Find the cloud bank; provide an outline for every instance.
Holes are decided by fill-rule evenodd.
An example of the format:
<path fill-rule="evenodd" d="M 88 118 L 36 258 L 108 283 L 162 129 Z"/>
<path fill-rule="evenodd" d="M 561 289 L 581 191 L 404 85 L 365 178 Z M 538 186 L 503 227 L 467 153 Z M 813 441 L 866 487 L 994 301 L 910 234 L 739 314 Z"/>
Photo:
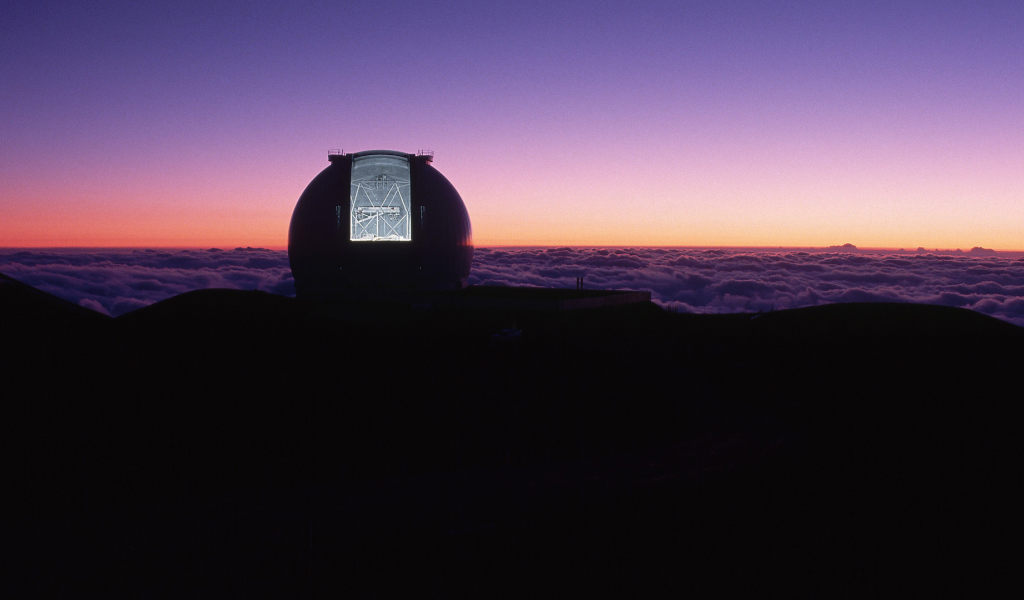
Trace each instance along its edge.
<path fill-rule="evenodd" d="M 593 288 L 650 290 L 656 303 L 685 312 L 754 312 L 840 302 L 903 302 L 937 304 L 973 309 L 1024 326 L 1024 259 L 980 253 L 958 255 L 923 253 L 864 253 L 841 247 L 824 251 L 749 251 L 730 249 L 600 248 L 477 249 L 469 283 L 479 285 L 529 285 L 574 288 L 576 277 L 585 277 L 585 287 Z"/>
<path fill-rule="evenodd" d="M 100 250 L 0 251 L 0 272 L 47 292 L 97 311 L 116 316 L 187 291 L 209 288 L 226 288 L 258 290 L 285 295 L 294 295 L 294 285 L 286 252 L 247 248 L 237 248 L 233 250 Z"/>
<path fill-rule="evenodd" d="M 906 302 L 936 304 L 969 308 L 1024 326 L 1024 258 L 977 254 L 949 255 L 925 253 L 862 253 L 839 248 L 832 251 L 748 251 L 727 249 L 605 248 L 477 248 L 469 283 L 475 285 L 520 285 L 573 288 L 577 277 L 583 277 L 587 288 L 650 290 L 654 301 L 663 306 L 686 312 L 754 312 L 836 302 Z M 0 251 L 0 272 L 80 305 L 115 316 L 186 291 L 205 288 L 253 289 L 285 295 L 295 295 L 286 252 L 247 248 L 228 250 L 56 250 Z"/>

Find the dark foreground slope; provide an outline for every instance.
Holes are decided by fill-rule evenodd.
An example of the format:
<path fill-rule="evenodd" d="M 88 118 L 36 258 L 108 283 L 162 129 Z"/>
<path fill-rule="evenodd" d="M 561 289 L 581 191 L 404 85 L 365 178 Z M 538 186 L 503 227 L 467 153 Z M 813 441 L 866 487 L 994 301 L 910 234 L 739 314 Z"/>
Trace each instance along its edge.
<path fill-rule="evenodd" d="M 2 522 L 16 575 L 5 580 L 50 594 L 141 596 L 554 596 L 752 592 L 821 595 L 960 590 L 981 593 L 1011 581 L 1017 529 L 1021 410 L 1016 370 L 1024 355 L 1023 330 L 967 310 L 911 305 L 834 305 L 757 315 L 687 315 L 667 313 L 650 304 L 559 314 L 428 310 L 386 305 L 316 306 L 257 292 L 210 290 L 186 294 L 112 320 L 97 320 L 64 307 L 3 300 L 4 486 L 16 507 Z M 494 335 L 515 324 L 520 336 Z"/>

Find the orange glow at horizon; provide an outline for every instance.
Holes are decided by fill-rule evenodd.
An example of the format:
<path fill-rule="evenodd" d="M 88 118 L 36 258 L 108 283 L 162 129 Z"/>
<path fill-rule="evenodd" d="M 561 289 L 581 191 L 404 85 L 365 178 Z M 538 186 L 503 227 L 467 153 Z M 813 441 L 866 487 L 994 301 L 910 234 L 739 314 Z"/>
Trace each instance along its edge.
<path fill-rule="evenodd" d="M 898 237 L 889 232 L 867 233 L 872 222 L 857 222 L 852 215 L 847 227 L 823 226 L 819 220 L 763 210 L 733 217 L 680 210 L 656 223 L 632 219 L 619 221 L 605 213 L 575 214 L 570 210 L 554 210 L 540 216 L 521 211 L 494 210 L 494 203 L 475 208 L 467 201 L 474 229 L 475 246 L 514 246 L 787 247 L 823 247 L 851 243 L 862 248 L 889 248 L 968 249 L 977 246 L 1007 251 L 1024 251 L 1022 240 L 1009 226 L 1005 231 L 982 232 L 973 240 L 963 235 L 965 220 L 961 214 L 956 228 L 943 229 L 946 219 L 930 217 L 908 225 Z M 291 210 L 291 206 L 244 211 L 223 207 L 177 211 L 164 208 L 140 214 L 98 210 L 88 206 L 45 213 L 3 210 L 0 222 L 0 248 L 82 247 L 197 248 L 247 246 L 280 249 L 287 248 L 287 233 Z"/>
<path fill-rule="evenodd" d="M 566 161 L 556 147 L 524 157 L 496 161 L 472 147 L 455 148 L 435 165 L 461 193 L 470 214 L 476 246 L 824 247 L 851 243 L 861 248 L 968 249 L 976 246 L 1009 251 L 1024 251 L 1024 203 L 1018 199 L 1024 176 L 1001 161 L 950 162 L 937 155 L 902 161 L 899 169 L 885 169 L 885 155 L 829 166 L 808 150 L 780 157 L 764 149 L 733 154 L 734 147 L 679 149 L 671 169 L 638 148 L 611 159 L 588 162 Z M 0 247 L 246 247 L 285 248 L 292 208 L 308 182 L 325 166 L 324 157 L 297 155 L 284 162 L 270 155 L 258 160 L 217 165 L 197 161 L 153 161 L 126 173 L 110 162 L 77 172 L 35 175 L 36 186 L 0 181 Z"/>

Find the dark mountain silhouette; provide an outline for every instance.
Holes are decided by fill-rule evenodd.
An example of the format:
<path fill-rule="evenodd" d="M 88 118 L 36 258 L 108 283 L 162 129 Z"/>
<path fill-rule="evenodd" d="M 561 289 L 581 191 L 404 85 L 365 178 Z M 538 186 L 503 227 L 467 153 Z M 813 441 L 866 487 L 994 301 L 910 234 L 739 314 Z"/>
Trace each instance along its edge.
<path fill-rule="evenodd" d="M 1018 538 L 1015 481 L 1021 476 L 1019 366 L 1024 355 L 1024 330 L 970 310 L 906 304 L 837 304 L 759 314 L 703 315 L 669 313 L 647 303 L 566 312 L 499 310 L 380 303 L 317 305 L 261 292 L 202 290 L 178 296 L 110 320 L 4 278 L 0 281 L 4 406 L 4 487 L 11 505 L 0 530 L 12 554 L 10 582 L 43 595 L 192 596 L 537 596 L 772 592 L 815 596 L 925 590 L 992 593 L 1015 574 L 1005 549 Z"/>
<path fill-rule="evenodd" d="M 20 328 L 38 327 L 57 328 L 68 326 L 75 327 L 86 324 L 93 324 L 110 320 L 109 317 L 57 297 L 20 282 L 0 273 L 0 310 L 5 316 L 5 325 Z"/>

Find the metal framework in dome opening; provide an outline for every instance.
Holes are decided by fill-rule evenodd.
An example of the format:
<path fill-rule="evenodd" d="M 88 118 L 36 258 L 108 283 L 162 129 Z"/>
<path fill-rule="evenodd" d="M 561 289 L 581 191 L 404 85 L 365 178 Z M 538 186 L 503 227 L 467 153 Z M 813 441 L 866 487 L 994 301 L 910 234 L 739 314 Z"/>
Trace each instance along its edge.
<path fill-rule="evenodd" d="M 378 155 L 356 160 L 353 165 L 350 198 L 350 241 L 411 241 L 410 212 L 410 181 L 408 160 L 400 157 Z"/>

